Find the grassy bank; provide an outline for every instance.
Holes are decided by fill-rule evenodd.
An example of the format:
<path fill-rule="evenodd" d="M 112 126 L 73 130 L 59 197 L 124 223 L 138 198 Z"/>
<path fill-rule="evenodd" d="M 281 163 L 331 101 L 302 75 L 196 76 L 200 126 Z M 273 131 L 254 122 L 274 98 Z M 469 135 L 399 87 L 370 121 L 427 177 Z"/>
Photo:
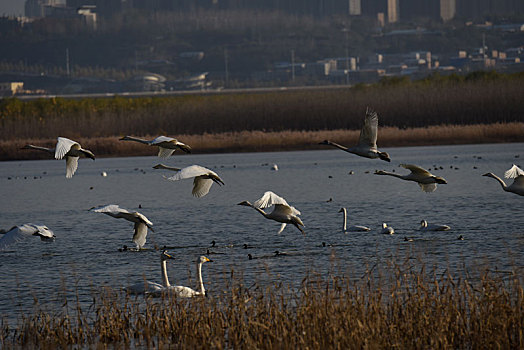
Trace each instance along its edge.
<path fill-rule="evenodd" d="M 321 140 L 328 139 L 344 144 L 350 145 L 357 142 L 360 130 L 327 130 L 325 131 L 289 131 L 275 132 L 249 131 L 194 135 L 178 135 L 179 140 L 191 145 L 194 153 L 248 152 L 329 149 L 318 144 Z M 400 129 L 396 127 L 382 127 L 379 131 L 379 147 L 454 144 L 496 143 L 503 142 L 524 142 L 524 123 L 504 123 L 458 126 L 432 126 L 425 128 Z M 119 137 L 104 137 L 82 138 L 74 139 L 100 157 L 141 156 L 155 155 L 157 150 L 138 143 L 119 141 Z M 9 160 L 50 159 L 49 155 L 43 152 L 24 150 L 20 148 L 29 143 L 50 147 L 54 147 L 57 138 L 52 139 L 24 139 L 0 141 L 0 160 Z M 146 134 L 145 138 L 153 138 L 156 136 Z M 177 152 L 179 156 L 183 153 Z"/>
<path fill-rule="evenodd" d="M 79 141 L 100 156 L 147 155 L 152 151 L 142 146 L 115 142 L 119 136 L 126 135 L 153 137 L 160 135 L 174 136 L 189 144 L 198 152 L 222 152 L 309 149 L 319 141 L 328 138 L 344 143 L 354 143 L 362 125 L 366 107 L 371 106 L 379 113 L 379 147 L 412 145 L 523 141 L 524 105 L 524 74 L 504 75 L 492 72 L 476 72 L 466 76 L 432 77 L 412 83 L 409 79 L 389 78 L 373 85 L 358 85 L 351 88 L 286 91 L 268 93 L 201 95 L 144 98 L 68 99 L 59 98 L 24 101 L 13 99 L 0 99 L 0 160 L 33 158 L 34 152 L 19 152 L 17 148 L 26 143 L 53 144 L 57 136 L 64 136 Z"/>
<path fill-rule="evenodd" d="M 44 311 L 36 300 L 34 313 L 21 315 L 17 325 L 0 322 L 0 344 L 4 348 L 18 347 L 47 349 L 85 346 L 126 348 L 138 346 L 160 348 L 224 348 L 269 349 L 280 348 L 323 349 L 330 348 L 353 349 L 400 348 L 404 349 L 437 348 L 496 348 L 515 349 L 524 347 L 524 295 L 522 283 L 515 272 L 482 272 L 473 277 L 468 272 L 455 277 L 446 271 L 437 273 L 401 260 L 381 269 L 355 278 L 335 276 L 321 278 L 313 274 L 303 279 L 300 289 L 290 288 L 279 282 L 267 287 L 253 286 L 246 288 L 240 280 L 235 280 L 222 292 L 211 293 L 210 297 L 184 301 L 171 296 L 160 299 L 148 299 L 129 297 L 117 291 L 106 289 L 93 291 L 92 304 L 83 307 L 72 300 L 64 303 L 60 311 Z"/>

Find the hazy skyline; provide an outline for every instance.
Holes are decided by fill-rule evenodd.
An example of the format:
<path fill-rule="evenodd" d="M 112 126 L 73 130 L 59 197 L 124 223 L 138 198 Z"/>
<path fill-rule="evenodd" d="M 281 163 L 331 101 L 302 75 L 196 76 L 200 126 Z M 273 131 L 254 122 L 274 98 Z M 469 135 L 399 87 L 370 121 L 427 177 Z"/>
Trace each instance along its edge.
<path fill-rule="evenodd" d="M 24 8 L 25 0 L 0 0 L 0 16 L 4 16 L 5 15 L 10 16 L 14 15 L 15 16 L 23 16 L 24 14 Z M 62 3 L 66 1 L 62 1 L 58 0 L 57 3 Z"/>

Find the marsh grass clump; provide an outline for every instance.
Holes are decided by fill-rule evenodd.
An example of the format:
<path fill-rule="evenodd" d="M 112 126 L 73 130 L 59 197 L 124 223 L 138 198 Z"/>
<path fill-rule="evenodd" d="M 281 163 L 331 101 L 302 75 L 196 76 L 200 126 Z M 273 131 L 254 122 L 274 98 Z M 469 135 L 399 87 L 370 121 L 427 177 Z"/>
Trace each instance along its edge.
<path fill-rule="evenodd" d="M 213 294 L 206 298 L 183 299 L 167 294 L 160 298 L 133 297 L 108 288 L 93 291 L 92 302 L 87 304 L 75 303 L 53 312 L 45 311 L 36 306 L 33 313 L 21 316 L 15 327 L 2 320 L 0 324 L 0 343 L 3 348 L 48 348 L 84 346 L 104 347 L 207 348 L 256 348 L 261 349 L 284 348 L 351 348 L 524 348 L 524 296 L 521 277 L 515 272 L 501 273 L 487 270 L 472 276 L 467 272 L 455 276 L 448 272 L 426 271 L 426 267 L 392 263 L 382 271 L 371 269 L 362 277 L 352 279 L 346 276 L 307 276 L 299 286 L 287 286 L 279 281 L 267 286 L 256 284 L 247 289 L 241 279 L 235 280 L 221 293 Z"/>

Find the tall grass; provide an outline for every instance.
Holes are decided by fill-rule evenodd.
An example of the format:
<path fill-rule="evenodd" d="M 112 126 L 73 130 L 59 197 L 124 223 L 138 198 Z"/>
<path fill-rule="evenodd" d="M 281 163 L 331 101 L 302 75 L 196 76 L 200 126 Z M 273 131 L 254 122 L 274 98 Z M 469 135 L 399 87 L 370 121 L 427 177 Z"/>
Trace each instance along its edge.
<path fill-rule="evenodd" d="M 220 133 L 250 131 L 312 131 L 346 129 L 357 130 L 361 127 L 366 106 L 371 106 L 379 112 L 381 126 L 389 126 L 402 128 L 425 127 L 437 125 L 464 125 L 515 122 L 524 122 L 524 78 L 517 75 L 489 79 L 432 81 L 384 83 L 368 87 L 358 86 L 354 88 L 250 94 L 192 95 L 175 97 L 88 99 L 73 100 L 60 98 L 25 102 L 15 99 L 0 99 L 0 133 L 3 140 L 38 138 L 54 138 L 58 135 L 68 135 L 72 138 L 87 137 L 104 137 L 131 134 L 139 136 L 164 134 L 175 135 L 201 135 L 207 133 Z"/>
<path fill-rule="evenodd" d="M 277 280 L 272 286 L 246 288 L 241 279 L 235 280 L 221 293 L 213 293 L 207 298 L 184 300 L 168 295 L 161 299 L 134 298 L 107 288 L 94 291 L 92 305 L 82 306 L 78 303 L 59 312 L 47 312 L 37 307 L 33 313 L 21 316 L 17 326 L 0 323 L 0 343 L 2 347 L 45 348 L 84 346 L 203 348 L 258 348 L 262 349 L 285 348 L 342 348 L 346 349 L 379 348 L 496 348 L 515 349 L 524 347 L 524 295 L 522 283 L 517 271 L 510 272 L 503 278 L 496 272 L 485 270 L 473 279 L 467 271 L 455 277 L 448 270 L 438 273 L 423 266 L 416 266 L 407 259 L 370 272 L 359 278 L 334 275 L 323 277 L 312 274 L 303 279 L 300 288 L 291 288 Z"/>
<path fill-rule="evenodd" d="M 298 150 L 328 149 L 317 144 L 321 141 L 327 139 L 350 145 L 356 143 L 360 134 L 360 130 L 324 130 L 322 131 L 287 131 L 277 132 L 249 131 L 218 133 L 208 133 L 196 135 L 177 135 L 178 139 L 192 146 L 194 153 L 275 151 Z M 524 142 L 524 123 L 503 123 L 459 126 L 448 125 L 432 126 L 425 128 L 418 128 L 400 129 L 396 127 L 380 127 L 378 139 L 379 147 L 451 144 L 464 144 L 510 142 Z M 92 151 L 99 157 L 134 156 L 148 156 L 157 154 L 156 149 L 138 143 L 118 141 L 119 137 L 97 137 L 87 138 L 82 137 L 74 139 Z M 0 160 L 29 159 L 49 159 L 49 155 L 43 152 L 23 150 L 20 148 L 27 144 L 35 144 L 53 148 L 56 143 L 56 138 L 51 139 L 24 139 L 0 141 Z M 152 139 L 158 135 L 145 135 L 145 138 Z"/>

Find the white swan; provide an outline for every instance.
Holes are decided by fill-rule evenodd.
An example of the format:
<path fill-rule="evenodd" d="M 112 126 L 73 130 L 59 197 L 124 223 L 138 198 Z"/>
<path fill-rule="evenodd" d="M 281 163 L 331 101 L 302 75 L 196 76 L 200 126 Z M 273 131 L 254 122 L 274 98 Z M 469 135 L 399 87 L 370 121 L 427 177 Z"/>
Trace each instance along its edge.
<path fill-rule="evenodd" d="M 450 230 L 450 226 L 446 225 L 430 224 L 428 224 L 426 220 L 422 220 L 420 224 L 421 224 L 419 230 L 426 231 L 445 231 Z"/>
<path fill-rule="evenodd" d="M 128 141 L 133 141 L 141 143 L 152 146 L 156 146 L 159 147 L 158 157 L 167 158 L 173 154 L 177 148 L 187 153 L 191 153 L 191 147 L 188 145 L 181 142 L 174 138 L 164 136 L 160 136 L 152 140 L 146 140 L 130 136 L 124 136 L 119 140 Z"/>
<path fill-rule="evenodd" d="M 204 286 L 202 275 L 202 265 L 206 262 L 211 262 L 213 261 L 204 256 L 200 256 L 196 261 L 197 281 L 197 287 L 195 291 L 192 288 L 184 286 L 174 286 L 170 285 L 167 278 L 167 274 L 165 274 L 165 281 L 166 287 L 160 290 L 153 291 L 148 294 L 154 295 L 158 295 L 166 292 L 171 293 L 177 296 L 177 297 L 188 298 L 199 296 L 205 296 L 206 292 Z"/>
<path fill-rule="evenodd" d="M 447 181 L 443 178 L 432 174 L 425 169 L 415 165 L 407 164 L 400 164 L 399 166 L 403 167 L 411 171 L 411 173 L 406 175 L 401 175 L 394 173 L 384 171 L 380 170 L 375 171 L 375 175 L 387 175 L 396 177 L 404 180 L 417 182 L 423 191 L 428 192 L 433 192 L 437 189 L 437 184 L 447 184 Z"/>
<path fill-rule="evenodd" d="M 55 235 L 47 226 L 43 225 L 37 225 L 30 223 L 29 223 L 13 227 L 6 232 L 3 232 L 4 234 L 2 238 L 0 238 L 0 250 L 3 250 L 15 243 L 22 241 L 29 237 L 34 236 L 39 236 L 42 241 L 51 241 L 55 239 Z"/>
<path fill-rule="evenodd" d="M 161 266 L 162 280 L 162 284 L 160 284 L 146 280 L 132 285 L 124 288 L 128 293 L 133 294 L 148 294 L 162 291 L 167 287 L 169 287 L 169 282 L 167 274 L 167 269 L 166 265 L 168 259 L 174 259 L 174 257 L 169 254 L 164 250 L 160 256 Z"/>
<path fill-rule="evenodd" d="M 159 169 L 164 169 L 174 171 L 176 171 L 176 174 L 170 177 L 165 177 L 171 181 L 175 181 L 183 179 L 194 178 L 192 194 L 196 197 L 202 197 L 209 193 L 209 191 L 213 183 L 214 182 L 221 186 L 225 184 L 220 177 L 213 171 L 204 167 L 198 165 L 194 165 L 183 168 L 177 168 L 168 166 L 161 164 L 157 164 L 152 168 Z"/>
<path fill-rule="evenodd" d="M 347 226 L 347 209 L 344 207 L 342 207 L 339 211 L 339 212 L 343 212 L 343 231 L 344 233 L 354 231 L 354 232 L 363 231 L 370 231 L 370 228 L 369 228 L 365 226 L 357 225 L 353 225 Z"/>
<path fill-rule="evenodd" d="M 385 223 L 383 223 L 382 226 L 381 234 L 394 234 L 394 232 L 395 232 L 393 228 L 389 226 Z"/>
<path fill-rule="evenodd" d="M 149 228 L 154 232 L 152 227 L 153 223 L 147 219 L 144 215 L 138 212 L 131 212 L 125 209 L 121 208 L 118 205 L 112 204 L 103 206 L 90 208 L 90 210 L 99 213 L 103 213 L 107 215 L 111 216 L 115 218 L 121 218 L 125 219 L 134 223 L 134 230 L 133 241 L 136 245 L 139 251 L 146 243 L 146 238 Z"/>
<path fill-rule="evenodd" d="M 518 165 L 513 164 L 511 168 L 505 172 L 505 178 L 513 178 L 514 182 L 511 185 L 507 186 L 503 180 L 493 173 L 488 173 L 482 175 L 487 176 L 496 179 L 501 185 L 504 191 L 514 193 L 521 196 L 524 196 L 524 171 L 517 166 Z"/>
<path fill-rule="evenodd" d="M 252 207 L 265 217 L 272 220 L 282 223 L 281 227 L 277 234 L 279 234 L 283 231 L 287 224 L 292 224 L 305 235 L 304 231 L 301 227 L 306 227 L 298 216 L 302 214 L 297 209 L 289 205 L 284 198 L 281 197 L 270 191 L 266 191 L 264 195 L 253 204 L 247 201 L 244 201 L 237 204 L 240 205 Z M 274 205 L 274 210 L 269 214 L 261 209 L 269 207 Z"/>
<path fill-rule="evenodd" d="M 378 151 L 376 141 L 377 143 L 378 125 L 378 117 L 377 113 L 368 107 L 366 111 L 366 115 L 363 128 L 361 130 L 360 136 L 357 145 L 349 148 L 328 140 L 325 140 L 318 144 L 323 144 L 333 146 L 347 152 L 363 157 L 374 159 L 379 158 L 382 160 L 389 162 L 391 161 L 389 155 L 385 152 Z"/>
<path fill-rule="evenodd" d="M 54 155 L 55 159 L 61 159 L 66 158 L 66 178 L 71 178 L 77 170 L 78 166 L 78 160 L 80 156 L 84 156 L 95 160 L 95 156 L 91 151 L 82 148 L 78 142 L 62 137 L 57 137 L 57 143 L 55 148 L 49 148 L 28 144 L 21 149 L 33 149 L 47 152 Z"/>

